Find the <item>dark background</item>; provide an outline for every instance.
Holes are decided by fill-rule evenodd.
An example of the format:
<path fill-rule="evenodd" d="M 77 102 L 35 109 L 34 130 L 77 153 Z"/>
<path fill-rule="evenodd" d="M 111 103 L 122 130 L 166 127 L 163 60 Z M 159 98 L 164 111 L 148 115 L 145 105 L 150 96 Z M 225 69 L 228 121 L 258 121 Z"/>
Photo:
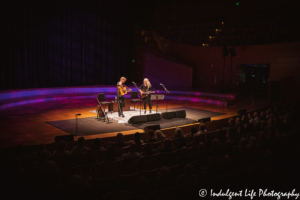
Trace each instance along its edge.
<path fill-rule="evenodd" d="M 267 92 L 269 77 L 270 65 L 268 64 L 241 64 L 239 65 L 238 74 L 238 90 L 239 94 L 247 96 L 248 95 L 253 95 L 257 97 L 265 97 L 267 96 Z"/>
<path fill-rule="evenodd" d="M 237 64 L 254 63 L 270 63 L 271 80 L 300 80 L 294 76 L 298 74 L 299 65 L 297 61 L 299 49 L 299 45 L 293 43 L 280 46 L 279 42 L 289 42 L 298 41 L 299 18 L 296 4 L 294 0 L 282 1 L 274 1 L 244 0 L 240 1 L 208 0 L 110 0 L 63 0 L 27 1 L 16 0 L 1 3 L 0 12 L 1 35 L 0 46 L 0 90 L 51 87 L 94 85 L 114 85 L 122 75 L 127 77 L 127 83 L 136 82 L 139 77 L 142 81 L 142 76 L 131 77 L 131 72 L 142 71 L 143 65 L 139 62 L 142 58 L 132 55 L 134 43 L 134 32 L 137 24 L 142 29 L 137 31 L 143 41 L 147 36 L 141 35 L 142 30 L 153 30 L 161 37 L 159 30 L 165 27 L 168 31 L 170 26 L 186 25 L 193 22 L 211 26 L 210 19 L 225 21 L 226 30 L 237 27 L 237 21 L 253 19 L 250 14 L 255 14 L 258 25 L 265 28 L 268 32 L 252 31 L 247 37 L 255 34 L 259 35 L 258 44 L 265 44 L 261 41 L 271 40 L 270 44 L 278 44 L 276 48 L 265 46 L 254 48 L 251 41 L 239 47 L 229 43 L 228 47 L 235 46 L 237 55 L 233 60 L 233 69 L 235 73 Z M 164 39 L 164 43 L 158 43 L 166 49 L 160 49 L 164 54 L 179 61 L 194 69 L 193 88 L 215 88 L 222 79 L 223 60 L 220 55 L 222 46 L 211 46 L 203 49 L 202 43 L 196 44 L 183 45 L 169 38 L 170 42 Z M 260 20 L 266 20 L 274 19 L 273 30 L 261 24 Z M 226 61 L 225 80 L 229 81 L 229 62 Z M 195 31 L 191 28 L 181 29 L 190 32 Z M 188 41 L 195 36 L 188 36 L 184 39 Z M 236 35 L 228 32 L 228 38 Z M 208 39 L 209 34 L 200 37 Z M 236 6 L 236 2 L 240 2 L 240 6 Z M 233 72 L 234 82 L 236 76 Z M 200 31 L 208 29 L 204 27 Z M 293 37 L 286 33 L 292 33 Z"/>
<path fill-rule="evenodd" d="M 2 32 L 0 52 L 1 67 L 0 71 L 1 77 L 1 89 L 14 89 L 47 87 L 115 84 L 121 76 L 127 77 L 130 71 L 133 31 L 135 22 L 144 20 L 143 27 L 148 25 L 147 19 L 151 18 L 146 11 L 148 10 L 147 4 L 138 3 L 138 1 L 126 1 L 116 0 L 102 1 L 90 0 L 86 1 L 80 0 L 53 0 L 51 1 L 13 1 L 9 3 L 3 4 L 1 15 Z"/>

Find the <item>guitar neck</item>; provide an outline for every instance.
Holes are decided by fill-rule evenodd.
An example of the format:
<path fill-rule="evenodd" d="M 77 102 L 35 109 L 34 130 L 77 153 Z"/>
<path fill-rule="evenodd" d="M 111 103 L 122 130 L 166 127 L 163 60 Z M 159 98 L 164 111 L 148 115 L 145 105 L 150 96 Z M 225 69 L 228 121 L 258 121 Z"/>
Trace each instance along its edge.
<path fill-rule="evenodd" d="M 149 91 L 147 92 L 142 93 L 145 94 L 155 93 L 155 91 Z"/>

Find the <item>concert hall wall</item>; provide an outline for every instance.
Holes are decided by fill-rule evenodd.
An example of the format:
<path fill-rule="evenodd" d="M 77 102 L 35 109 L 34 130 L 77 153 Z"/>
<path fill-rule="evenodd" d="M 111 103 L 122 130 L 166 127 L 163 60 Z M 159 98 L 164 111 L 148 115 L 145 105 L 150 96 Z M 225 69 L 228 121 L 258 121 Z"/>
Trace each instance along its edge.
<path fill-rule="evenodd" d="M 87 1 L 81 0 L 24 1 L 6 1 L 6 6 L 2 5 L 1 30 L 2 35 L 1 39 L 0 56 L 1 67 L 0 71 L 1 77 L 1 85 L 0 89 L 17 89 L 28 88 L 49 87 L 115 84 L 121 76 L 129 76 L 129 70 L 133 28 L 131 6 L 128 5 L 126 1 L 116 0 L 102 1 L 91 0 Z"/>
<path fill-rule="evenodd" d="M 134 81 L 141 83 L 143 80 L 143 78 L 148 78 L 153 86 L 157 89 L 162 89 L 162 87 L 158 84 L 162 83 L 168 88 L 174 88 L 172 89 L 179 88 L 192 88 L 193 69 L 189 66 L 176 62 L 169 57 L 163 54 L 154 48 L 150 46 L 145 45 L 139 46 L 141 45 L 137 45 L 133 47 L 133 56 L 138 61 L 132 64 L 131 76 Z"/>
<path fill-rule="evenodd" d="M 232 79 L 233 83 L 237 83 L 237 69 L 239 64 L 270 64 L 270 68 L 269 81 L 280 81 L 280 94 L 281 98 L 289 98 L 300 97 L 300 94 L 294 90 L 300 87 L 300 42 L 292 42 L 288 43 L 269 44 L 261 45 L 239 46 L 234 46 L 237 56 L 233 57 L 232 64 Z M 159 45 L 164 52 L 181 60 L 193 68 L 193 87 L 201 89 L 206 88 L 216 88 L 221 82 L 223 75 L 223 66 L 224 60 L 222 57 L 222 47 L 208 47 L 185 45 L 166 40 L 160 37 L 157 37 L 158 41 Z M 225 84 L 229 83 L 230 73 L 230 55 L 226 57 L 225 70 Z"/>

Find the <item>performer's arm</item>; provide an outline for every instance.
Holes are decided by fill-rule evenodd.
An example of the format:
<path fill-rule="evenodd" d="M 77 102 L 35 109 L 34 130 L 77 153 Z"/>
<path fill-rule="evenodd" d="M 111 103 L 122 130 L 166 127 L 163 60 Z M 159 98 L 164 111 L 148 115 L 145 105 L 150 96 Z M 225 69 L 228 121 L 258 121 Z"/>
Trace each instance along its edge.
<path fill-rule="evenodd" d="M 143 85 L 142 84 L 139 88 L 140 93 L 142 90 Z"/>
<path fill-rule="evenodd" d="M 125 93 L 126 88 L 125 87 L 121 88 L 118 87 L 121 87 L 123 83 L 121 81 L 117 83 L 118 89 L 118 90 L 122 89 Z"/>
<path fill-rule="evenodd" d="M 121 96 L 120 91 L 119 91 L 121 88 L 120 89 L 121 85 L 121 81 L 117 83 L 117 90 L 118 100 L 119 102 L 119 96 Z"/>

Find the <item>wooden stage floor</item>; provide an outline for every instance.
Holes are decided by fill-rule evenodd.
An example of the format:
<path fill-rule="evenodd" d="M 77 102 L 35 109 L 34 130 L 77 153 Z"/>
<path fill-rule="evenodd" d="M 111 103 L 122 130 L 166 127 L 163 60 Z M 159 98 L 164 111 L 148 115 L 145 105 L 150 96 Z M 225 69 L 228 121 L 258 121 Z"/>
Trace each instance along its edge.
<path fill-rule="evenodd" d="M 54 142 L 54 137 L 60 135 L 66 135 L 67 133 L 44 122 L 47 121 L 55 121 L 69 119 L 74 119 L 76 113 L 81 113 L 81 118 L 96 116 L 91 110 L 95 110 L 96 106 L 96 101 L 91 99 L 85 100 L 82 99 L 78 100 L 52 101 L 17 106 L 0 110 L 1 121 L 0 122 L 1 129 L 0 140 L 0 148 L 15 146 L 19 144 L 28 145 L 34 145 L 44 143 L 46 144 Z M 224 107 L 224 112 L 227 114 L 211 118 L 215 120 L 226 118 L 237 115 L 237 111 L 243 109 L 250 111 L 267 106 L 266 100 L 257 100 L 253 101 L 250 99 L 245 98 L 240 100 L 233 105 L 227 106 Z M 183 106 L 223 113 L 223 106 L 196 102 L 174 100 L 170 100 L 168 103 L 168 108 L 183 107 Z M 103 138 L 116 136 L 117 132 L 107 133 L 95 135 L 85 136 L 86 139 Z M 122 134 L 126 135 L 135 133 L 138 130 L 133 130 L 129 131 L 123 131 Z M 165 109 L 165 103 L 159 103 L 160 109 Z M 138 131 L 143 132 L 143 129 Z M 75 137 L 76 140 L 79 137 Z"/>

